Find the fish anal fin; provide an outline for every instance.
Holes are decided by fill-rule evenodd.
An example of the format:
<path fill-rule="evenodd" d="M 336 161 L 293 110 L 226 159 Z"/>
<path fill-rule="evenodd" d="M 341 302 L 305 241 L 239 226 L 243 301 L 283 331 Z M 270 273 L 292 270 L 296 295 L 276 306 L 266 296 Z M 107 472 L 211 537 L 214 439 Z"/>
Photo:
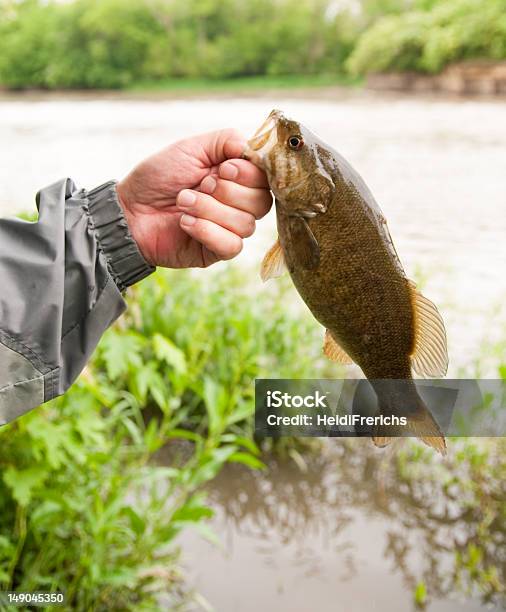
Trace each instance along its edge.
<path fill-rule="evenodd" d="M 416 285 L 409 280 L 413 306 L 415 327 L 415 343 L 411 358 L 411 364 L 414 371 L 422 377 L 444 377 L 448 368 L 447 337 L 443 320 L 436 306 L 416 289 Z"/>
<path fill-rule="evenodd" d="M 323 350 L 324 354 L 332 361 L 340 363 L 344 365 L 348 365 L 353 363 L 353 361 L 340 345 L 336 341 L 329 330 L 327 328 L 325 332 Z"/>
<path fill-rule="evenodd" d="M 383 448 L 391 444 L 391 443 L 393 439 L 392 437 L 382 436 L 372 436 L 372 440 L 375 446 L 379 448 Z"/>
<path fill-rule="evenodd" d="M 265 255 L 261 265 L 261 271 L 260 273 L 262 281 L 266 281 L 271 278 L 276 278 L 282 275 L 286 269 L 286 265 L 284 255 L 278 238 L 274 244 Z"/>

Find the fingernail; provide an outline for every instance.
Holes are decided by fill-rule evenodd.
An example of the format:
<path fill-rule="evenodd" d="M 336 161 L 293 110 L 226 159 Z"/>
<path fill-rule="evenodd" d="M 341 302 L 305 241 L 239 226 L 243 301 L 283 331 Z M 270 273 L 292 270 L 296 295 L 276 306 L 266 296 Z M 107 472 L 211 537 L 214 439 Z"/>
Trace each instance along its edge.
<path fill-rule="evenodd" d="M 197 198 L 196 194 L 188 190 L 180 192 L 177 201 L 178 206 L 186 207 L 191 206 L 195 203 Z"/>
<path fill-rule="evenodd" d="M 206 176 L 208 177 L 204 178 L 202 182 L 200 187 L 202 192 L 210 195 L 214 192 L 216 188 L 217 182 L 215 178 L 211 176 Z"/>
<path fill-rule="evenodd" d="M 236 165 L 229 162 L 226 162 L 221 165 L 219 170 L 220 176 L 226 180 L 235 180 L 239 174 L 239 170 Z"/>
<path fill-rule="evenodd" d="M 181 225 L 190 226 L 194 225 L 197 220 L 196 218 L 192 216 L 187 214 L 183 214 L 180 220 Z"/>

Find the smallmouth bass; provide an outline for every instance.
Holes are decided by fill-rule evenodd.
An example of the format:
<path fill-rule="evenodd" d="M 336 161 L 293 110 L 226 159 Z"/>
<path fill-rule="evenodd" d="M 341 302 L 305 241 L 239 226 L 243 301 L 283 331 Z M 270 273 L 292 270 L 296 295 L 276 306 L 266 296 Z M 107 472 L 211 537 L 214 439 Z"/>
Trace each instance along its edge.
<path fill-rule="evenodd" d="M 446 453 L 446 442 L 439 427 L 417 392 L 411 372 L 426 377 L 441 377 L 446 374 L 448 363 L 446 335 L 443 321 L 435 305 L 421 294 L 406 276 L 390 235 L 384 216 L 365 182 L 344 158 L 305 127 L 275 109 L 247 145 L 244 156 L 266 172 L 271 190 L 274 194 L 279 238 L 263 260 L 261 274 L 263 280 L 278 276 L 287 268 L 298 292 L 317 320 L 326 328 L 323 349 L 326 357 L 343 364 L 357 363 L 371 383 L 378 397 L 380 414 L 407 416 L 406 430 L 442 454 Z M 392 441 L 386 429 L 376 428 L 372 440 L 378 446 L 385 446 Z"/>

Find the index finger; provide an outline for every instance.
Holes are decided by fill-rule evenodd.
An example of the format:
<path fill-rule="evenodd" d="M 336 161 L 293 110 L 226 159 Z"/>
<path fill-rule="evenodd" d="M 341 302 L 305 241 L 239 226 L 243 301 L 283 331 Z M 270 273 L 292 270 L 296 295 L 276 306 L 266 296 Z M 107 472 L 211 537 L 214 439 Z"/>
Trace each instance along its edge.
<path fill-rule="evenodd" d="M 269 188 L 269 186 L 266 175 L 263 171 L 249 161 L 244 159 L 230 159 L 220 164 L 219 169 L 219 176 L 226 180 L 233 181 L 246 187 L 259 188 Z"/>

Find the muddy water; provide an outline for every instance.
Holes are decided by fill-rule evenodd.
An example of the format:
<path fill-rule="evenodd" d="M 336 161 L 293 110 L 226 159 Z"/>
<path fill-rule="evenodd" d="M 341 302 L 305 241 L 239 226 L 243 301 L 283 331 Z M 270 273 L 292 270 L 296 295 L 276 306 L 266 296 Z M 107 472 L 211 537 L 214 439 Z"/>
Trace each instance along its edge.
<path fill-rule="evenodd" d="M 384 454 L 373 448 L 369 440 L 354 440 L 344 444 L 335 439 L 315 453 L 304 455 L 307 465 L 303 471 L 292 462 L 270 460 L 267 473 L 262 476 L 237 466 L 223 471 L 209 489 L 209 500 L 217 513 L 211 525 L 221 540 L 220 548 L 187 531 L 181 539 L 188 573 L 198 591 L 220 612 L 255 612 L 259 610 L 282 612 L 405 612 L 415 609 L 413 594 L 418 583 L 423 580 L 430 595 L 426 608 L 430 612 L 469 612 L 504 609 L 500 600 L 487 605 L 473 586 L 466 594 L 465 579 L 460 587 L 454 572 L 454 554 L 457 549 L 465 551 L 470 542 L 481 541 L 475 516 L 440 485 L 421 479 L 402 479 L 392 470 L 393 456 L 389 450 Z M 505 558 L 506 527 L 503 523 L 490 537 L 497 542 L 489 561 L 501 568 Z"/>

